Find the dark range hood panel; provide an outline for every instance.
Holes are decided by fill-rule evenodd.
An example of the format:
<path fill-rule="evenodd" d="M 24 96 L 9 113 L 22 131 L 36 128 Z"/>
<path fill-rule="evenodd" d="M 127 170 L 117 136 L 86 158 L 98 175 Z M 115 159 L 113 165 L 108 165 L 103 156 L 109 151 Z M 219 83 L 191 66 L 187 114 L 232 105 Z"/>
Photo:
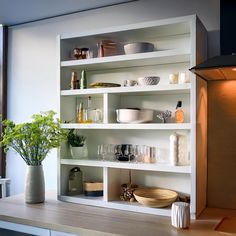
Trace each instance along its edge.
<path fill-rule="evenodd" d="M 203 79 L 208 80 L 226 80 L 236 79 L 236 30 L 233 28 L 236 24 L 236 1 L 230 0 L 221 0 L 220 5 L 220 44 L 221 56 L 218 56 L 211 58 L 204 62 L 195 66 L 189 70 L 194 73 Z"/>
<path fill-rule="evenodd" d="M 194 73 L 203 79 L 208 80 L 229 80 L 236 79 L 236 55 L 224 55 L 222 56 L 217 56 L 210 59 L 190 69 L 190 71 Z"/>

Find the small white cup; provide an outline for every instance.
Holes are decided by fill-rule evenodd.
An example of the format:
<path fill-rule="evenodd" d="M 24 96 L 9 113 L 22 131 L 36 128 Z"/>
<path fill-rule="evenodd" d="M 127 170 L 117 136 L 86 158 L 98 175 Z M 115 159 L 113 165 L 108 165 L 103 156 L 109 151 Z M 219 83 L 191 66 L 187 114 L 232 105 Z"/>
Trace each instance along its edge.
<path fill-rule="evenodd" d="M 125 80 L 124 82 L 124 86 L 127 87 L 133 86 L 137 85 L 137 81 L 135 80 Z"/>

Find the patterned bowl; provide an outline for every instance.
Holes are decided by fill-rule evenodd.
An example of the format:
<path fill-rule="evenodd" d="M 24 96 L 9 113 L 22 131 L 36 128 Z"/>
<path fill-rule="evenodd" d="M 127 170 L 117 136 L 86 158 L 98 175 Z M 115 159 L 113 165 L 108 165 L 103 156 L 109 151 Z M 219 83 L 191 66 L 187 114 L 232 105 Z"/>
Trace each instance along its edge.
<path fill-rule="evenodd" d="M 146 77 L 142 77 L 138 78 L 138 85 L 157 85 L 159 83 L 160 79 L 160 77 L 156 76 L 148 76 Z"/>

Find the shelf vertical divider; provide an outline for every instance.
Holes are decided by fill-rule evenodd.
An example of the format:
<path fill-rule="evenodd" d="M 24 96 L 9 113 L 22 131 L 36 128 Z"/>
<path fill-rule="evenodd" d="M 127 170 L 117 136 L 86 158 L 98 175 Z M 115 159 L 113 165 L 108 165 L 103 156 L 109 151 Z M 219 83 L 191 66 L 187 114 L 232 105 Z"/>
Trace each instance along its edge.
<path fill-rule="evenodd" d="M 108 169 L 107 174 L 107 180 L 108 197 L 108 201 L 120 200 L 119 198 L 120 194 L 121 184 L 121 169 L 117 168 L 106 168 Z"/>
<path fill-rule="evenodd" d="M 103 167 L 103 200 L 106 202 L 108 202 L 108 167 Z"/>
<path fill-rule="evenodd" d="M 117 109 L 121 108 L 120 99 L 120 95 L 118 94 L 108 94 L 108 122 L 111 123 L 115 123 L 117 122 L 116 109 Z"/>
<path fill-rule="evenodd" d="M 108 95 L 109 94 L 105 93 L 103 95 L 103 123 L 107 124 L 108 122 Z"/>

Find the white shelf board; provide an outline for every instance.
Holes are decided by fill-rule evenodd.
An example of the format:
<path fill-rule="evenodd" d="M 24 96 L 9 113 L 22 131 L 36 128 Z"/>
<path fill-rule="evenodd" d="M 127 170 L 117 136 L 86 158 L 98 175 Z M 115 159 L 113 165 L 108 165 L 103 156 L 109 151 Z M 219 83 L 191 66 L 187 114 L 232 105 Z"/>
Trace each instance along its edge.
<path fill-rule="evenodd" d="M 91 38 L 95 38 L 95 43 L 99 40 L 94 36 L 102 35 L 102 38 L 107 38 L 103 35 L 112 34 L 113 38 L 117 38 L 118 36 L 123 39 L 127 38 L 129 41 L 131 37 L 136 37 L 133 39 L 137 39 L 137 31 L 140 32 L 142 39 L 147 33 L 151 34 L 152 38 L 157 37 L 162 37 L 170 35 L 189 34 L 191 29 L 190 28 L 192 21 L 196 20 L 196 15 L 195 14 L 167 19 L 160 19 L 152 21 L 135 23 L 126 25 L 118 26 L 114 26 L 102 29 L 94 29 L 86 31 L 79 32 L 73 33 L 62 34 L 60 38 L 63 40 L 70 40 L 74 38 L 78 38 L 85 37 L 86 39 Z"/>
<path fill-rule="evenodd" d="M 121 55 L 105 57 L 87 59 L 62 61 L 61 63 L 61 67 L 72 69 L 100 70 L 105 69 L 123 68 L 126 67 L 142 66 L 162 64 L 167 64 L 185 62 L 190 61 L 190 53 L 188 49 L 173 49 L 169 50 L 157 51 L 145 53 L 141 53 L 125 55 Z"/>
<path fill-rule="evenodd" d="M 103 197 L 97 198 L 99 197 L 87 197 L 83 195 L 73 196 L 59 195 L 58 198 L 59 200 L 74 203 L 76 203 L 101 207 L 113 208 L 114 209 L 138 212 L 150 214 L 166 216 L 170 216 L 171 212 L 171 211 L 170 207 L 162 208 L 152 208 L 143 206 L 137 202 L 133 202 L 119 201 L 107 201 L 109 202 L 103 201 Z"/>
<path fill-rule="evenodd" d="M 103 197 L 89 197 L 82 194 L 74 196 L 60 195 L 58 196 L 58 200 L 69 202 L 83 204 L 96 206 L 100 206 L 104 207 L 104 203 L 106 203 L 103 201 Z"/>
<path fill-rule="evenodd" d="M 171 215 L 171 209 L 170 207 L 160 208 L 156 208 L 146 207 L 137 202 L 133 202 L 123 201 L 119 200 L 121 201 L 111 201 L 107 202 L 107 205 L 111 208 L 121 210 L 126 210 L 136 212 L 151 214 L 155 215 L 168 216 L 170 217 Z"/>
<path fill-rule="evenodd" d="M 61 96 L 72 96 L 81 97 L 90 95 L 94 95 L 111 94 L 118 94 L 127 95 L 125 94 L 132 95 L 146 95 L 151 94 L 149 95 L 158 94 L 189 94 L 190 92 L 191 86 L 190 82 L 185 84 L 181 84 L 155 85 L 143 86 L 123 87 L 102 88 L 77 89 L 75 90 L 62 90 L 61 92 Z"/>
<path fill-rule="evenodd" d="M 61 124 L 61 128 L 68 129 L 119 129 L 119 130 L 123 129 L 128 130 L 126 129 L 145 130 L 190 130 L 191 128 L 191 124 L 189 123 L 183 123 L 179 124 L 173 123 L 165 123 L 167 124 L 159 123 L 152 123 L 132 124 L 128 124 L 114 123 L 106 124 L 102 123 L 96 124 L 87 124 L 71 123 L 67 123 L 65 124 Z"/>
<path fill-rule="evenodd" d="M 125 169 L 144 170 L 153 171 L 164 172 L 181 173 L 190 174 L 191 172 L 191 167 L 189 166 L 172 166 L 168 164 L 157 163 L 153 164 L 128 162 L 112 161 L 107 161 L 79 159 L 61 159 L 61 164 L 68 165 L 78 165 L 82 166 L 101 167 L 105 167 L 114 168 Z"/>

